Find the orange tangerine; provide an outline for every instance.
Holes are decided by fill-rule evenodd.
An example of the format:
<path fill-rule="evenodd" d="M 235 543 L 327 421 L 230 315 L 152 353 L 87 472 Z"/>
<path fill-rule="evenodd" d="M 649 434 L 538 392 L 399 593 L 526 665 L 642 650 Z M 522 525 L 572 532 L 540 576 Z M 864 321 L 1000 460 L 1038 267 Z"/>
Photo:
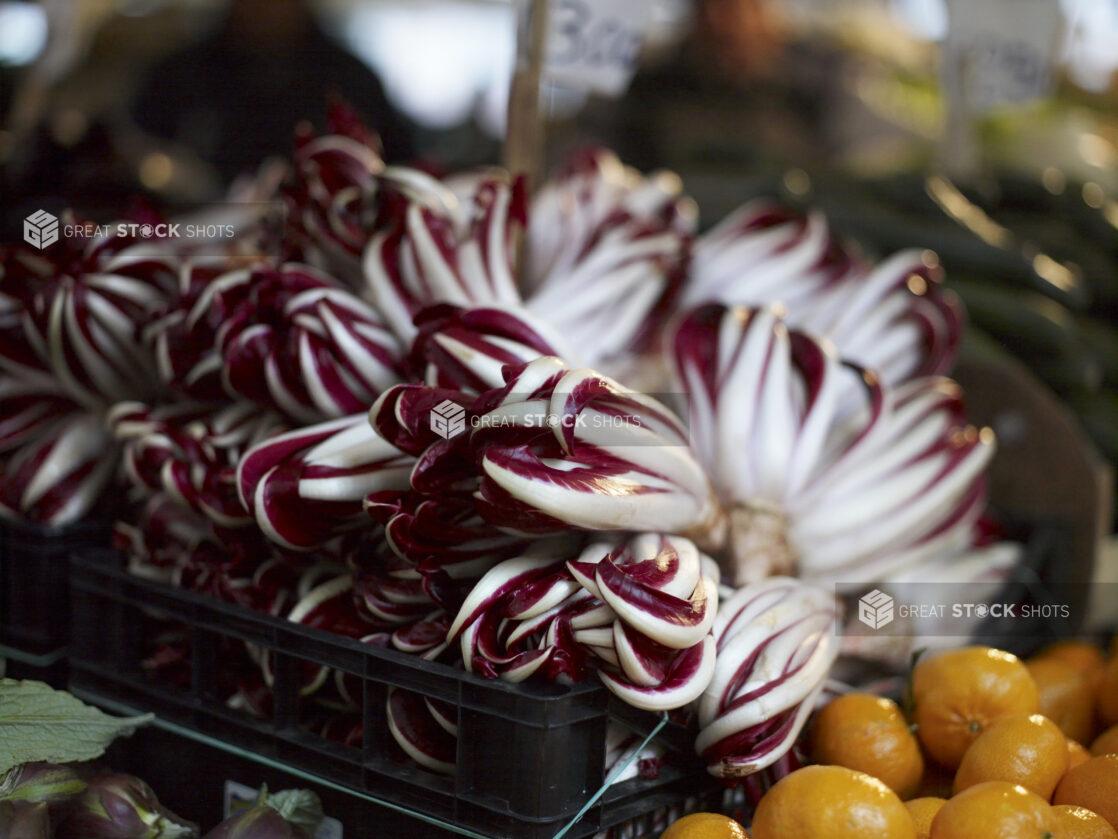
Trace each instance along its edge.
<path fill-rule="evenodd" d="M 1104 726 L 1112 726 L 1118 724 L 1118 655 L 1114 655 L 1107 663 L 1098 687 L 1097 698 L 1098 716 Z"/>
<path fill-rule="evenodd" d="M 877 839 L 916 839 L 915 827 L 906 807 L 891 789 L 875 778 L 845 767 L 813 765 L 796 770 L 778 782 L 763 796 L 756 809 L 751 829 L 753 839 L 834 839 L 841 837 L 873 837 Z"/>
<path fill-rule="evenodd" d="M 918 742 L 899 707 L 891 700 L 870 694 L 850 693 L 836 698 L 825 705 L 818 713 L 812 723 L 809 734 L 810 754 L 815 763 L 837 765 L 863 772 L 881 780 L 903 799 L 914 796 L 923 774 L 924 763 Z"/>
<path fill-rule="evenodd" d="M 1118 829 L 1118 755 L 1108 754 L 1094 757 L 1067 772 L 1058 785 L 1052 798 L 1053 803 L 1084 807 L 1093 811 L 1107 820 L 1112 826 Z"/>
<path fill-rule="evenodd" d="M 985 781 L 1002 781 L 1020 785 L 1048 801 L 1069 766 L 1068 740 L 1053 722 L 1040 714 L 1010 714 L 995 720 L 977 738 L 964 755 L 955 777 L 954 789 L 956 793 Z"/>
<path fill-rule="evenodd" d="M 1118 725 L 1113 725 L 1101 734 L 1091 743 L 1090 750 L 1090 754 L 1096 756 L 1107 754 L 1118 754 Z"/>
<path fill-rule="evenodd" d="M 1052 839 L 1054 832 L 1054 817 L 1048 802 L 1020 786 L 998 781 L 990 781 L 968 788 L 948 801 L 933 818 L 930 839 Z"/>
<path fill-rule="evenodd" d="M 1039 712 L 1053 721 L 1067 737 L 1080 742 L 1089 742 L 1095 730 L 1095 694 L 1085 674 L 1072 662 L 1050 655 L 1027 662 L 1027 667 L 1037 686 L 1039 698 Z"/>
<path fill-rule="evenodd" d="M 947 803 L 947 799 L 933 796 L 927 796 L 906 801 L 905 806 L 912 817 L 916 829 L 917 839 L 929 839 L 932 821 L 941 808 Z"/>
<path fill-rule="evenodd" d="M 1105 660 L 1104 651 L 1094 643 L 1083 641 L 1069 640 L 1050 644 L 1041 649 L 1032 660 L 1047 659 L 1054 659 L 1063 661 L 1072 665 L 1081 673 L 1086 673 L 1102 666 Z"/>
<path fill-rule="evenodd" d="M 1068 739 L 1068 745 L 1069 763 L 1068 768 L 1071 769 L 1090 759 L 1092 755 L 1086 748 L 1076 741 Z"/>
<path fill-rule="evenodd" d="M 1055 819 L 1055 832 L 1054 839 L 1118 839 L 1118 832 L 1103 818 L 1087 808 L 1064 805 L 1054 805 L 1052 809 Z"/>
<path fill-rule="evenodd" d="M 957 768 L 966 750 L 989 724 L 999 717 L 1013 713 L 1033 714 L 1038 712 L 1039 702 L 1037 687 L 1025 664 L 1010 653 L 979 645 L 945 652 L 918 661 L 912 673 L 913 719 L 917 727 L 917 735 L 926 754 L 950 769 Z"/>
<path fill-rule="evenodd" d="M 727 816 L 721 814 L 708 812 L 700 812 L 687 815 L 675 821 L 661 834 L 660 839 L 749 839 L 747 832 L 738 822 Z"/>

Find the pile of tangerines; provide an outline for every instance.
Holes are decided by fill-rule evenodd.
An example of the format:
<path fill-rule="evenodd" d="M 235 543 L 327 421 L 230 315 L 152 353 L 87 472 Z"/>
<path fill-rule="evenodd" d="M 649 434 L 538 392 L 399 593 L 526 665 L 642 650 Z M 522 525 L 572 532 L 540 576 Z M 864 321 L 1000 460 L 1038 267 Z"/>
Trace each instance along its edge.
<path fill-rule="evenodd" d="M 1028 661 L 994 648 L 974 646 L 921 657 L 913 668 L 903 702 L 865 693 L 847 693 L 826 703 L 815 714 L 804 740 L 811 764 L 784 777 L 765 794 L 755 810 L 749 833 L 729 817 L 711 813 L 690 814 L 672 824 L 660 839 L 861 839 L 1118 839 L 1118 635 L 1106 655 L 1099 646 L 1074 640 L 1050 645 Z"/>

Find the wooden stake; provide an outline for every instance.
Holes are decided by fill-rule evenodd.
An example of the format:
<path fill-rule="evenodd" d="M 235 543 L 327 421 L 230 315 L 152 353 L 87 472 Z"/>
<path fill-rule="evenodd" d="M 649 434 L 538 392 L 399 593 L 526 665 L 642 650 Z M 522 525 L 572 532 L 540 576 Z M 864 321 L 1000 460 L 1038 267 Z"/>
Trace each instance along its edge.
<path fill-rule="evenodd" d="M 944 69 L 942 76 L 946 111 L 943 137 L 940 144 L 939 165 L 948 177 L 962 183 L 974 183 L 982 167 L 982 152 L 976 135 L 975 112 L 969 97 L 965 80 L 968 74 L 968 62 L 965 56 L 944 57 L 943 61 L 953 61 L 952 65 Z"/>
<path fill-rule="evenodd" d="M 514 176 L 525 175 L 529 194 L 540 184 L 544 171 L 543 148 L 544 132 L 539 103 L 539 93 L 547 30 L 548 0 L 520 0 L 524 5 L 518 7 L 518 13 L 527 16 L 517 21 L 517 55 L 509 96 L 504 154 L 504 166 Z M 522 283 L 527 259 L 527 231 L 516 229 L 512 246 L 512 275 Z"/>
<path fill-rule="evenodd" d="M 527 6 L 522 10 L 527 17 L 518 28 L 517 57 L 509 95 L 504 156 L 505 167 L 514 175 L 525 174 L 530 191 L 538 186 L 543 172 L 543 125 L 539 105 L 539 92 L 547 29 L 548 0 L 522 0 Z"/>

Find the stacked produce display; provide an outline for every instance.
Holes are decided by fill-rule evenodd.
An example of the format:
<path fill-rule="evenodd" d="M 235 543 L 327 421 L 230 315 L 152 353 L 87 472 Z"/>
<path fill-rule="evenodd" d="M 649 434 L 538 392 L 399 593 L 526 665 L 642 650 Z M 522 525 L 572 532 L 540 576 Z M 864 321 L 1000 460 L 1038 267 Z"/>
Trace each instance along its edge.
<path fill-rule="evenodd" d="M 10 521 L 54 527 L 109 514 L 130 572 L 275 618 L 487 678 L 529 685 L 602 683 L 623 704 L 661 714 L 688 732 L 709 775 L 759 794 L 801 762 L 795 745 L 844 646 L 834 584 L 945 581 L 997 587 L 1020 559 L 1016 547 L 989 547 L 983 472 L 994 452 L 993 433 L 968 425 L 961 388 L 949 379 L 963 324 L 962 310 L 922 251 L 906 251 L 878 261 L 832 235 L 824 218 L 758 200 L 706 228 L 675 177 L 634 172 L 606 150 L 587 150 L 539 188 L 496 168 L 436 178 L 418 169 L 384 166 L 374 137 L 340 107 L 325 134 L 300 133 L 288 177 L 274 197 L 283 218 L 243 216 L 234 243 L 115 235 L 0 251 L 1 514 Z M 251 718 L 275 712 L 278 649 L 235 640 L 222 648 L 219 673 L 198 674 L 190 633 L 152 609 L 142 643 L 146 678 L 167 685 L 211 684 L 215 701 Z M 463 747 L 453 706 L 396 683 L 375 709 L 397 747 L 393 760 L 433 775 L 454 775 Z M 306 662 L 297 668 L 299 712 L 325 740 L 367 744 L 370 715 L 353 674 Z M 652 776 L 669 756 L 646 742 L 641 771 Z M 614 748 L 607 769 L 631 765 L 632 748 Z"/>
<path fill-rule="evenodd" d="M 812 763 L 785 776 L 764 795 L 752 815 L 749 834 L 732 818 L 713 813 L 691 814 L 670 825 L 660 839 L 765 839 L 788 836 L 810 839 L 840 835 L 867 835 L 913 839 L 968 839 L 981 836 L 1110 839 L 1118 835 L 1118 649 L 1112 642 L 1109 658 L 1100 645 L 1074 641 L 1051 644 L 1026 662 L 1002 650 L 977 646 L 953 649 L 920 659 L 910 673 L 900 703 L 876 694 L 852 692 L 827 700 L 813 717 L 802 744 Z"/>

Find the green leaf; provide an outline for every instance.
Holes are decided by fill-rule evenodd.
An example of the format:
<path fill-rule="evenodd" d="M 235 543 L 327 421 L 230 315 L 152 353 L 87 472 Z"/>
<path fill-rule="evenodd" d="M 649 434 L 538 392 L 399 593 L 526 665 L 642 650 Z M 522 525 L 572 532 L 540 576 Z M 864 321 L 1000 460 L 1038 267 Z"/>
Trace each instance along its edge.
<path fill-rule="evenodd" d="M 304 829 L 312 837 L 325 816 L 319 796 L 310 791 L 301 789 L 291 789 L 269 794 L 264 802 L 268 806 L 274 809 L 287 821 Z"/>
<path fill-rule="evenodd" d="M 915 650 L 911 655 L 905 680 L 905 684 L 901 704 L 902 711 L 907 719 L 911 720 L 915 710 L 915 699 L 913 689 L 913 677 L 916 666 L 921 658 L 927 651 L 926 646 Z"/>
<path fill-rule="evenodd" d="M 130 718 L 116 718 L 85 704 L 69 693 L 56 690 L 41 682 L 1 679 L 0 684 L 0 775 L 23 763 L 34 762 L 64 763 L 90 760 L 100 756 L 116 737 L 130 735 L 139 727 L 153 721 L 153 714 Z"/>

